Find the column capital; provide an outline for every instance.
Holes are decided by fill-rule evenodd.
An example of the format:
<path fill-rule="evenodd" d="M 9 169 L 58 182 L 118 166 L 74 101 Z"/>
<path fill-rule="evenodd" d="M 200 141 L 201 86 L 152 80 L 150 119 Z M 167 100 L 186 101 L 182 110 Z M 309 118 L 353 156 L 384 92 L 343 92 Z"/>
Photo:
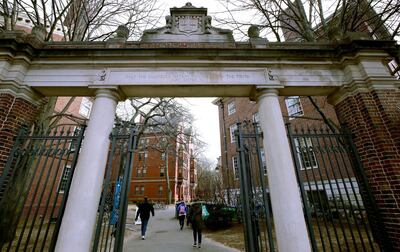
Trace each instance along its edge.
<path fill-rule="evenodd" d="M 279 90 L 275 88 L 261 88 L 257 89 L 257 87 L 252 93 L 250 99 L 258 102 L 261 97 L 272 96 L 278 96 L 279 94 Z"/>
<path fill-rule="evenodd" d="M 95 91 L 95 96 L 96 98 L 101 97 L 109 98 L 114 100 L 117 102 L 121 100 L 125 99 L 125 95 L 118 87 L 114 87 L 108 88 L 108 87 L 106 88 L 97 88 Z"/>

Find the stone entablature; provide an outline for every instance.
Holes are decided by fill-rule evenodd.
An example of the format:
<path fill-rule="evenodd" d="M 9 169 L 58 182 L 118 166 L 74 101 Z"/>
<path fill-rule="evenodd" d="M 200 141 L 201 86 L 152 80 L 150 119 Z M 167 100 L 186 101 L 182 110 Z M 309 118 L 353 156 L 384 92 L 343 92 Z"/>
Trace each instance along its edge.
<path fill-rule="evenodd" d="M 265 48 L 255 48 L 249 43 L 235 43 L 233 47 L 220 47 L 226 43 L 195 43 L 177 42 L 153 43 L 125 42 L 125 48 L 107 48 L 107 42 L 90 43 L 86 42 L 41 42 L 24 33 L 0 33 L 0 81 L 16 94 L 23 92 L 26 97 L 31 89 L 37 97 L 53 95 L 77 95 L 92 96 L 96 88 L 102 87 L 118 89 L 124 94 L 120 96 L 185 96 L 200 95 L 199 90 L 208 89 L 200 96 L 252 96 L 256 88 L 280 88 L 280 95 L 329 95 L 340 86 L 345 86 L 347 90 L 361 83 L 368 89 L 377 85 L 383 88 L 395 88 L 399 86 L 399 81 L 391 77 L 382 59 L 388 58 L 390 53 L 399 49 L 392 41 L 371 41 L 361 40 L 338 43 L 268 43 Z M 193 45 L 210 46 L 206 51 L 203 47 L 194 48 Z M 107 74 L 102 81 L 99 77 L 103 71 Z M 183 87 L 177 90 L 172 87 L 176 84 Z"/>

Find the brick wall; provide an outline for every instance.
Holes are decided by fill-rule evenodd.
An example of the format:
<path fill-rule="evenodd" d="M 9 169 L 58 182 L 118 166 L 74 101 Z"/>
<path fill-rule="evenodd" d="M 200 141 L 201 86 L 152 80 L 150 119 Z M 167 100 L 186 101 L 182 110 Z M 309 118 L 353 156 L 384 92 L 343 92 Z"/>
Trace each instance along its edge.
<path fill-rule="evenodd" d="M 379 225 L 387 232 L 388 239 L 396 250 L 400 250 L 400 141 L 400 112 L 398 107 L 400 104 L 400 90 L 380 90 L 367 93 L 359 93 L 349 97 L 339 103 L 335 106 L 340 122 L 348 125 L 349 129 L 354 135 L 354 142 L 358 152 L 369 183 L 370 185 L 383 220 Z"/>
<path fill-rule="evenodd" d="M 33 123 L 39 111 L 37 107 L 29 102 L 25 100 L 20 98 L 15 98 L 13 95 L 1 93 L 0 96 L 0 174 L 1 174 L 5 166 L 9 154 L 13 145 L 14 139 L 22 125 L 25 124 L 29 125 Z"/>

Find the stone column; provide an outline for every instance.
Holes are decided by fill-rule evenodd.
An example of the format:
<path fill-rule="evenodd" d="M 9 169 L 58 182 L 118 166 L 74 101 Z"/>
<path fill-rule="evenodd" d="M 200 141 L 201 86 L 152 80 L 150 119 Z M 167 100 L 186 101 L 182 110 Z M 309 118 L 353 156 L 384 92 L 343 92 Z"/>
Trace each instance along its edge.
<path fill-rule="evenodd" d="M 258 93 L 257 101 L 260 120 L 260 124 L 263 134 L 263 144 L 266 155 L 269 187 L 278 246 L 279 251 L 284 252 L 311 251 L 301 200 L 299 189 L 296 178 L 292 157 L 278 98 L 278 91 L 273 89 L 264 89 Z"/>
<path fill-rule="evenodd" d="M 359 55 L 357 61 L 348 62 L 345 67 L 346 79 L 350 82 L 329 97 L 330 103 L 334 105 L 340 123 L 345 124 L 353 135 L 353 140 L 369 185 L 375 200 L 377 208 L 370 218 L 370 223 L 373 227 L 374 237 L 385 251 L 395 251 L 400 250 L 400 124 L 400 81 L 391 76 L 382 59 L 387 56 L 374 54 L 370 55 Z M 366 191 L 360 190 L 365 195 Z"/>
<path fill-rule="evenodd" d="M 84 140 L 77 163 L 70 190 L 55 250 L 68 252 L 72 251 L 77 252 L 88 252 L 90 249 L 102 187 L 109 148 L 109 136 L 112 130 L 116 110 L 117 100 L 117 96 L 115 92 L 107 89 L 98 89 L 96 94 Z"/>

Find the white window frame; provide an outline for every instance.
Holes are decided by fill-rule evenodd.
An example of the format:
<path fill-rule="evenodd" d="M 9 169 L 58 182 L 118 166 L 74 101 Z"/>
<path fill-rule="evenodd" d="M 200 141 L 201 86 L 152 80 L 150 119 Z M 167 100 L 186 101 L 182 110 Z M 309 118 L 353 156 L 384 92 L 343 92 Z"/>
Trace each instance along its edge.
<path fill-rule="evenodd" d="M 229 126 L 229 127 L 231 142 L 232 143 L 236 142 L 235 134 L 234 133 L 236 129 L 237 131 L 237 124 L 233 124 Z"/>
<path fill-rule="evenodd" d="M 289 119 L 293 119 L 294 116 L 303 116 L 304 114 L 304 113 L 300 98 L 299 96 L 289 96 L 285 98 L 285 102 L 288 113 L 288 116 L 291 118 Z M 294 101 L 296 102 L 293 102 Z"/>
<path fill-rule="evenodd" d="M 228 116 L 234 114 L 236 111 L 235 101 L 233 101 L 227 104 Z"/>
<path fill-rule="evenodd" d="M 263 148 L 260 148 L 260 152 L 261 160 L 263 168 L 264 175 L 267 175 L 267 170 L 266 159 L 265 152 Z"/>
<path fill-rule="evenodd" d="M 238 156 L 232 156 L 232 166 L 234 174 L 234 178 L 235 180 L 239 180 L 239 163 L 238 165 L 239 160 Z"/>
<path fill-rule="evenodd" d="M 65 165 L 65 166 L 61 175 L 60 181 L 59 184 L 59 192 L 63 194 L 67 186 L 68 180 L 69 175 L 70 177 L 71 169 L 71 165 Z"/>
<path fill-rule="evenodd" d="M 90 99 L 86 97 L 82 97 L 82 98 L 79 110 L 79 114 L 85 117 L 85 118 L 89 118 L 91 111 L 92 106 L 93 104 L 91 100 L 90 102 Z"/>
<path fill-rule="evenodd" d="M 313 150 L 313 146 L 311 138 L 307 137 L 308 138 L 302 137 L 300 138 L 294 138 L 294 141 L 296 150 L 296 154 L 300 164 L 300 170 L 305 170 L 314 169 L 318 168 L 318 164 L 317 159 Z M 308 160 L 310 156 L 311 160 Z"/>

